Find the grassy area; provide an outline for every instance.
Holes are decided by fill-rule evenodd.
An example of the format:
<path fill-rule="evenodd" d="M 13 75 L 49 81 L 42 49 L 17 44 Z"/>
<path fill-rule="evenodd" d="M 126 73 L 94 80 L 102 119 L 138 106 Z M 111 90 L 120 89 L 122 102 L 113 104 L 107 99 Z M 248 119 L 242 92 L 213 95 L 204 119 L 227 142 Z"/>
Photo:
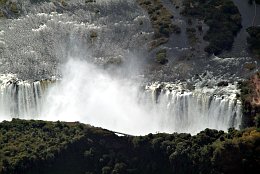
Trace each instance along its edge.
<path fill-rule="evenodd" d="M 164 134 L 166 133 L 152 134 L 144 136 L 126 136 L 120 137 L 109 131 L 100 128 L 96 128 L 77 123 L 48 122 L 40 121 L 27 121 L 15 119 L 13 121 L 0 123 L 0 155 L 1 173 L 6 174 L 22 173 L 27 174 L 75 174 L 92 174 L 96 173 L 109 174 L 122 174 L 133 173 L 137 174 L 182 173 L 243 173 L 245 170 L 249 173 L 259 173 L 260 155 L 260 132 L 255 128 L 246 129 L 241 131 L 230 129 L 228 133 L 221 131 L 207 129 L 194 136 L 182 133 Z"/>
<path fill-rule="evenodd" d="M 186 16 L 197 18 L 203 20 L 209 27 L 208 31 L 204 37 L 204 40 L 208 41 L 209 45 L 205 49 L 206 52 L 210 54 L 220 54 L 224 50 L 230 50 L 234 41 L 234 38 L 240 29 L 241 27 L 241 16 L 238 9 L 231 0 L 213 0 L 215 1 L 209 0 L 183 0 L 184 10 L 181 12 Z"/>

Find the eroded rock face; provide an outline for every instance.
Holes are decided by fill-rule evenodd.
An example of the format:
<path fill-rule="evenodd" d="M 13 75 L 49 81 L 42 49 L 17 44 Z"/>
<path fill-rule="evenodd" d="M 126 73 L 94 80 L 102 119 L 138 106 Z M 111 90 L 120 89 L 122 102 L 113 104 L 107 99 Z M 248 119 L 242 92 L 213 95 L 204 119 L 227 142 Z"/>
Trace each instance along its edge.
<path fill-rule="evenodd" d="M 253 95 L 252 98 L 252 102 L 251 100 L 252 105 L 255 105 L 256 107 L 260 107 L 260 75 L 259 73 L 255 75 L 251 78 L 251 81 L 254 86 L 254 91 L 252 95 Z"/>
<path fill-rule="evenodd" d="M 243 104 L 243 110 L 244 114 L 243 121 L 243 126 L 245 127 L 249 126 L 253 126 L 258 123 L 255 122 L 257 117 L 259 117 L 260 109 L 260 74 L 258 73 L 254 75 L 249 80 L 241 84 L 241 97 Z"/>

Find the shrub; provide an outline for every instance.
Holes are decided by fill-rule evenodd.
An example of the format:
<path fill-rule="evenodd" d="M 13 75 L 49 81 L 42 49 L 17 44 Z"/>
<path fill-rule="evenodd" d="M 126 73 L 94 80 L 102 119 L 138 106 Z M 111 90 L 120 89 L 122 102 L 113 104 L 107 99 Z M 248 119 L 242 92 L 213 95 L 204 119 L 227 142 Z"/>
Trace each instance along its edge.
<path fill-rule="evenodd" d="M 168 61 L 166 51 L 166 49 L 163 49 L 159 50 L 156 54 L 156 61 L 161 64 L 166 64 Z"/>
<path fill-rule="evenodd" d="M 209 27 L 209 29 L 204 37 L 204 40 L 208 41 L 209 45 L 205 49 L 206 52 L 210 54 L 220 54 L 224 50 L 230 50 L 234 41 L 234 38 L 242 26 L 241 25 L 241 16 L 237 8 L 231 0 L 217 0 L 213 1 L 209 0 L 184 0 L 184 9 L 181 14 L 191 17 L 195 17 L 204 20 Z M 202 27 L 199 27 L 199 31 L 202 31 Z"/>

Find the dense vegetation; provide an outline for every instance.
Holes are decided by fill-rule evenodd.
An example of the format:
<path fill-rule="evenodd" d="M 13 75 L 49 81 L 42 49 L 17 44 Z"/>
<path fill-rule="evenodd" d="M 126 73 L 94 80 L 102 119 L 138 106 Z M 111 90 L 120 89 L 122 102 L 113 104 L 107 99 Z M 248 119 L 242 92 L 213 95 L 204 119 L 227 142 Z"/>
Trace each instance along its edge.
<path fill-rule="evenodd" d="M 252 103 L 252 99 L 257 93 L 255 84 L 253 80 L 241 83 L 241 97 L 244 108 L 244 127 L 255 126 L 254 128 L 248 128 L 240 131 L 230 128 L 227 134 L 221 131 L 207 129 L 194 136 L 182 133 L 164 134 L 166 133 L 152 134 L 144 136 L 118 136 L 110 131 L 78 123 L 51 122 L 41 121 L 29 121 L 14 119 L 10 122 L 6 121 L 0 123 L 0 174 L 15 174 L 19 173 L 28 174 L 104 174 L 125 174 L 129 173 L 142 174 L 192 173 L 196 174 L 245 173 L 260 173 L 260 108 Z M 227 50 L 231 48 L 235 36 L 241 26 L 241 17 L 237 9 L 230 0 L 184 0 L 185 8 L 183 14 L 203 19 L 210 28 L 204 39 L 209 42 L 209 46 L 204 49 L 209 53 L 219 54 L 223 50 Z M 162 5 L 161 0 L 137 0 L 142 7 L 148 11 L 155 33 L 151 48 L 156 47 L 168 41 L 169 36 L 173 33 L 179 33 L 180 29 L 172 23 L 172 14 Z M 259 28 L 253 26 L 247 30 L 250 35 L 248 42 L 253 51 L 259 54 Z M 0 17 L 5 15 L 3 9 L 9 11 L 15 15 L 19 14 L 19 6 L 6 0 L 0 0 Z M 161 49 L 156 54 L 156 61 L 162 64 L 168 63 L 166 49 Z M 195 28 L 187 28 L 188 37 L 195 39 Z M 32 0 L 31 2 L 37 3 L 43 0 Z M 97 37 L 96 33 L 91 33 L 92 38 Z M 86 0 L 86 4 L 95 1 Z M 255 75 L 260 79 L 260 74 Z"/>
<path fill-rule="evenodd" d="M 249 47 L 253 52 L 254 53 L 260 57 L 260 26 L 252 26 L 254 27 L 249 27 L 247 30 L 247 31 L 249 34 L 250 35 L 247 39 L 247 41 L 249 45 Z"/>
<path fill-rule="evenodd" d="M 220 54 L 224 50 L 230 50 L 234 41 L 235 36 L 241 28 L 241 16 L 238 9 L 231 0 L 213 0 L 215 1 L 209 0 L 184 0 L 183 4 L 185 9 L 181 12 L 186 16 L 193 17 L 203 20 L 209 27 L 209 29 L 204 37 L 204 40 L 208 41 L 209 45 L 205 49 L 206 52 L 210 54 Z"/>
<path fill-rule="evenodd" d="M 41 165 L 44 161 L 48 160 L 52 160 L 53 158 L 64 150 L 66 150 L 69 145 L 76 141 L 80 140 L 84 136 L 83 127 L 86 125 L 78 124 L 66 124 L 59 122 L 54 123 L 39 121 L 26 121 L 15 119 L 11 122 L 3 121 L 5 122 L 0 123 L 0 168 L 2 173 L 19 173 L 35 165 Z"/>
<path fill-rule="evenodd" d="M 154 32 L 154 39 L 150 45 L 150 49 L 152 49 L 162 44 L 167 42 L 169 37 L 172 33 L 180 33 L 181 31 L 180 27 L 172 23 L 172 20 L 173 16 L 163 5 L 161 0 L 137 0 L 137 1 L 142 8 L 146 10 L 150 18 Z"/>
<path fill-rule="evenodd" d="M 228 133 L 221 131 L 207 129 L 194 136 L 187 134 L 169 134 L 161 133 L 159 134 L 135 137 L 131 136 L 118 136 L 109 131 L 84 125 L 79 123 L 46 122 L 42 121 L 27 121 L 15 119 L 13 121 L 0 123 L 0 159 L 1 173 L 6 174 L 18 173 L 29 174 L 47 173 L 50 174 L 94 174 L 98 173 L 107 174 L 148 173 L 146 174 L 159 173 L 215 173 L 259 173 L 260 155 L 260 133 L 258 129 L 252 128 L 241 131 L 230 129 Z"/>

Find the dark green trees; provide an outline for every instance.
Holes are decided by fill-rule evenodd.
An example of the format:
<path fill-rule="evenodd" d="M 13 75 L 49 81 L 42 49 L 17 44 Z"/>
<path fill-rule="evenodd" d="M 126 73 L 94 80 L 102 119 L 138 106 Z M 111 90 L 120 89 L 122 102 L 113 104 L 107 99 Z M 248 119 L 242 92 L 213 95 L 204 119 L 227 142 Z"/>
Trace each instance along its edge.
<path fill-rule="evenodd" d="M 241 16 L 238 9 L 231 0 L 214 0 L 216 1 L 208 0 L 185 0 L 183 4 L 185 7 L 182 13 L 187 16 L 193 17 L 204 20 L 209 27 L 209 29 L 204 37 L 204 40 L 208 41 L 209 45 L 205 49 L 206 52 L 210 54 L 218 54 L 225 50 L 230 50 L 234 41 L 234 38 L 242 26 L 241 25 Z"/>

